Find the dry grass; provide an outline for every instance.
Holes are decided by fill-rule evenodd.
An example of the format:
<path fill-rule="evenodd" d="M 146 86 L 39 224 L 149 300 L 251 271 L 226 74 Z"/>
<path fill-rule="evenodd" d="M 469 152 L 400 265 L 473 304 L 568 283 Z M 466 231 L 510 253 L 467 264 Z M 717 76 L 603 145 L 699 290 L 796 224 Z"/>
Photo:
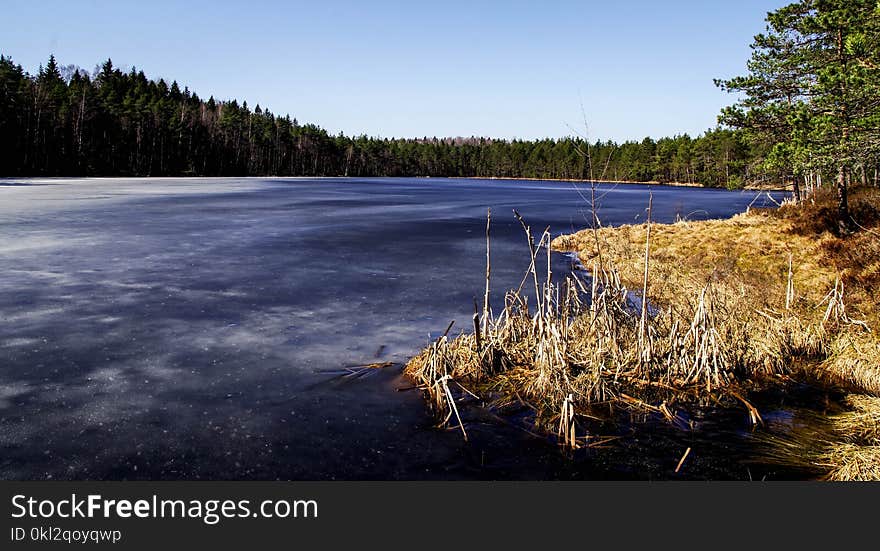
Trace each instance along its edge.
<path fill-rule="evenodd" d="M 850 410 L 828 417 L 818 417 L 811 422 L 798 426 L 787 434 L 780 436 L 765 433 L 758 438 L 766 452 L 764 459 L 769 462 L 800 467 L 811 470 L 825 470 L 825 479 L 836 481 L 880 481 L 880 398 L 861 394 L 850 394 L 844 401 Z"/>
<path fill-rule="evenodd" d="M 880 189 L 854 189 L 851 199 L 853 218 L 860 229 L 854 235 L 838 236 L 833 194 L 823 190 L 800 205 L 787 204 L 777 210 L 757 210 L 725 220 L 682 222 L 652 228 L 653 298 L 661 303 L 674 305 L 710 280 L 726 310 L 723 324 L 743 345 L 741 352 L 752 364 L 763 362 L 768 372 L 803 374 L 859 392 L 880 397 L 880 340 L 872 329 L 880 329 Z M 831 435 L 802 434 L 786 444 L 777 442 L 777 452 L 795 462 L 808 458 L 812 464 L 827 467 L 833 480 L 880 480 L 880 458 L 876 439 L 880 400 L 864 394 L 851 400 L 854 412 L 833 418 Z M 583 232 L 555 239 L 554 246 L 562 250 L 577 251 L 584 262 L 594 262 L 599 258 L 620 267 L 621 278 L 629 285 L 637 285 L 641 274 L 639 252 L 647 230 L 645 224 Z"/>
<path fill-rule="evenodd" d="M 826 478 L 833 481 L 880 481 L 880 446 L 863 446 L 844 443 L 834 445 L 827 450 L 819 460 L 819 464 L 827 466 L 831 469 Z"/>
<path fill-rule="evenodd" d="M 730 219 L 655 225 L 652 230 L 652 299 L 662 302 L 676 302 L 682 290 L 701 288 L 710 280 L 738 284 L 742 293 L 749 292 L 749 300 L 779 307 L 783 306 L 790 254 L 793 262 L 793 284 L 801 299 L 818 303 L 833 284 L 837 275 L 834 269 L 822 262 L 821 245 L 812 238 L 791 233 L 791 223 L 760 212 L 738 215 Z M 639 254 L 645 243 L 646 224 L 598 229 L 598 236 L 603 260 L 617 268 L 626 284 L 632 287 L 640 287 L 643 261 Z M 596 238 L 590 229 L 575 234 L 560 236 L 552 244 L 557 250 L 577 252 L 586 267 L 599 260 Z"/>
<path fill-rule="evenodd" d="M 534 245 L 529 227 L 523 222 L 532 262 L 523 286 L 530 292 L 510 291 L 498 316 L 486 306 L 474 313 L 473 332 L 451 339 L 444 334 L 408 363 L 406 370 L 426 392 L 443 426 L 456 422 L 463 432 L 451 387 L 496 404 L 517 401 L 536 410 L 536 425 L 557 436 L 565 448 L 581 447 L 584 437 L 577 435 L 577 417 L 598 403 L 612 402 L 661 414 L 674 421 L 666 401 L 713 401 L 727 399 L 730 404 L 742 403 L 756 424 L 761 416 L 743 397 L 743 388 L 775 371 L 760 355 L 744 353 L 738 325 L 725 323 L 730 318 L 729 306 L 720 300 L 714 284 L 706 284 L 680 303 L 653 311 L 642 308 L 626 288 L 617 269 L 594 266 L 591 289 L 575 276 L 557 285 L 549 279 L 550 236 L 545 232 Z"/>
<path fill-rule="evenodd" d="M 522 219 L 532 263 L 524 283 L 529 292 L 508 292 L 503 309 L 495 316 L 485 302 L 481 313 L 475 304 L 473 332 L 450 340 L 446 334 L 409 362 L 405 371 L 422 385 L 446 425 L 454 419 L 464 433 L 452 388 L 495 404 L 522 403 L 535 410 L 536 423 L 568 449 L 580 447 L 590 435 L 577 435 L 577 418 L 598 403 L 611 402 L 660 413 L 674 420 L 666 401 L 727 399 L 729 403 L 743 403 L 756 425 L 761 415 L 746 401 L 744 389 L 757 384 L 772 384 L 780 376 L 809 376 L 880 396 L 880 343 L 872 329 L 880 326 L 877 296 L 880 279 L 880 191 L 853 190 L 853 213 L 862 230 L 851 236 L 835 236 L 829 196 L 818 194 L 801 206 L 786 205 L 776 211 L 757 210 L 725 220 L 632 225 L 584 231 L 552 240 L 553 249 L 576 252 L 593 277 L 591 289 L 575 277 L 557 285 L 549 280 L 550 237 L 546 232 L 536 242 Z M 876 401 L 864 412 L 853 404 L 858 413 L 835 420 L 834 435 L 827 438 L 813 435 L 809 454 L 798 444 L 790 444 L 791 457 L 799 455 L 828 468 L 833 479 L 864 479 L 878 476 L 880 460 L 876 441 L 863 436 L 876 433 Z M 490 269 L 487 249 L 487 289 Z"/>
<path fill-rule="evenodd" d="M 861 391 L 880 395 L 880 341 L 868 328 L 880 328 L 880 214 L 880 191 L 872 189 L 853 190 L 852 199 L 854 218 L 864 229 L 851 236 L 837 236 L 833 198 L 824 191 L 801 205 L 786 205 L 776 211 L 757 210 L 728 219 L 658 225 L 652 227 L 651 298 L 661 304 L 677 304 L 712 281 L 719 302 L 725 306 L 728 324 L 740 324 L 745 330 L 732 332 L 745 343 L 742 353 L 766 364 L 767 371 L 786 371 L 795 360 L 820 360 L 811 370 L 812 375 Z M 558 238 L 552 243 L 557 250 L 576 251 L 586 266 L 601 259 L 617 268 L 625 285 L 639 288 L 643 262 L 640 255 L 648 228 L 644 224 L 599 229 L 597 235 L 588 230 Z"/>
<path fill-rule="evenodd" d="M 852 406 L 852 410 L 834 417 L 833 422 L 836 431 L 851 444 L 858 444 L 876 446 L 880 446 L 880 398 L 866 395 L 850 395 L 847 399 L 848 405 Z"/>

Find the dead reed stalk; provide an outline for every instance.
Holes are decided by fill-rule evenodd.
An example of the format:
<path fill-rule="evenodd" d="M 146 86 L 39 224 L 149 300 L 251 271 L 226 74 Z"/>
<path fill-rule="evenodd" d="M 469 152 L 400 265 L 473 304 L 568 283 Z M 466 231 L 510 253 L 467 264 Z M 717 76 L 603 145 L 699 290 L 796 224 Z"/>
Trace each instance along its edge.
<path fill-rule="evenodd" d="M 647 320 L 649 271 L 650 261 L 650 245 L 651 219 L 653 199 L 652 192 L 649 196 L 649 202 L 647 210 L 646 235 L 645 242 L 644 267 L 642 293 L 640 325 L 639 326 L 639 345 L 641 366 L 646 369 L 651 361 L 651 350 L 647 343 Z"/>
<path fill-rule="evenodd" d="M 523 229 L 528 246 L 530 264 L 518 289 L 506 293 L 504 308 L 495 316 L 488 303 L 491 270 L 490 241 L 491 212 L 487 213 L 486 287 L 481 313 L 475 299 L 472 335 L 463 334 L 449 341 L 447 332 L 409 362 L 405 371 L 417 379 L 428 394 L 433 408 L 446 426 L 454 417 L 466 435 L 449 382 L 465 384 L 488 403 L 521 401 L 535 410 L 537 419 L 555 419 L 561 411 L 556 433 L 564 447 L 577 445 L 572 424 L 578 409 L 607 400 L 644 404 L 659 391 L 683 396 L 707 396 L 717 393 L 735 396 L 745 404 L 754 423 L 760 423 L 760 415 L 735 389 L 758 372 L 744 364 L 736 371 L 731 362 L 748 356 L 736 352 L 723 337 L 714 294 L 711 283 L 703 286 L 689 315 L 686 308 L 666 308 L 652 312 L 649 291 L 651 251 L 650 234 L 646 235 L 640 309 L 614 266 L 594 264 L 589 288 L 572 275 L 559 285 L 554 282 L 551 266 L 551 235 L 547 228 L 535 242 L 531 229 L 517 210 L 513 212 Z M 535 302 L 532 308 L 522 290 L 527 280 L 531 278 Z M 650 408 L 675 423 L 676 417 L 664 405 Z M 544 275 L 538 276 L 539 255 L 545 253 Z M 629 394 L 646 396 L 644 401 Z"/>
<path fill-rule="evenodd" d="M 576 434 L 575 414 L 574 399 L 573 394 L 570 394 L 563 400 L 560 415 L 560 419 L 557 433 L 561 445 L 568 450 L 573 450 L 579 447 Z"/>

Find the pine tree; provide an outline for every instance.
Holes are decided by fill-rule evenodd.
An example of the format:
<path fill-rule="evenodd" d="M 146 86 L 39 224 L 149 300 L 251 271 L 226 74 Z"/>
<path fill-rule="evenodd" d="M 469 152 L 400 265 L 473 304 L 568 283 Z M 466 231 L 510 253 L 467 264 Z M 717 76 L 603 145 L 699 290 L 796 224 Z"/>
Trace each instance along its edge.
<path fill-rule="evenodd" d="M 876 159 L 878 140 L 877 114 L 880 103 L 878 88 L 878 43 L 880 24 L 880 5 L 874 0 L 802 0 L 769 13 L 767 34 L 756 35 L 748 75 L 717 83 L 727 90 L 745 92 L 746 97 L 735 106 L 723 111 L 721 122 L 748 130 L 751 136 L 758 136 L 770 145 L 768 163 L 790 168 L 793 172 L 811 170 L 833 172 L 838 200 L 838 221 L 841 232 L 849 232 L 851 223 L 848 201 L 848 184 L 853 168 L 860 165 L 862 169 L 872 155 Z"/>

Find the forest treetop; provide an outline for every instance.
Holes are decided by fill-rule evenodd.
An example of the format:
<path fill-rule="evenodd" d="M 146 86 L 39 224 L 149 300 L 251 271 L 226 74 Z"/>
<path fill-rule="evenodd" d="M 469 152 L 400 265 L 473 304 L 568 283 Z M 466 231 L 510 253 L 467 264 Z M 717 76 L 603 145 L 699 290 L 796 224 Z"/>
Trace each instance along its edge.
<path fill-rule="evenodd" d="M 135 68 L 121 70 L 108 59 L 91 74 L 74 66 L 60 67 L 53 55 L 35 76 L 27 73 L 9 57 L 0 57 L 0 175 L 214 176 L 269 175 L 298 176 L 421 176 L 557 178 L 701 183 L 705 185 L 735 187 L 766 176 L 753 172 L 755 155 L 738 132 L 715 128 L 694 139 L 686 134 L 657 140 L 649 138 L 619 144 L 605 140 L 588 143 L 580 137 L 534 140 L 502 140 L 480 137 L 388 139 L 363 136 L 331 135 L 316 124 L 303 124 L 288 115 L 276 115 L 260 105 L 250 106 L 246 101 L 205 99 L 175 82 L 151 79 Z"/>

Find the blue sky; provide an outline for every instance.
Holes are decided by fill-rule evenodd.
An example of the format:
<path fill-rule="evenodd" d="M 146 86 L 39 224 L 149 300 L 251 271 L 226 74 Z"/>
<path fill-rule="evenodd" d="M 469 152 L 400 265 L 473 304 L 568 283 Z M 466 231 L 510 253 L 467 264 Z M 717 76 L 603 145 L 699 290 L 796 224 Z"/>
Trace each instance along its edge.
<path fill-rule="evenodd" d="M 581 107 L 583 103 L 590 139 L 637 139 L 685 133 L 696 134 L 714 125 L 719 109 L 734 99 L 714 87 L 712 79 L 743 73 L 752 36 L 763 30 L 765 13 L 788 3 L 780 0 L 698 1 L 511 1 L 353 2 L 332 0 L 223 2 L 5 0 L 0 28 L 0 51 L 33 72 L 53 52 L 62 65 L 75 64 L 89 70 L 110 56 L 117 66 L 142 68 L 149 76 L 175 80 L 206 97 L 243 99 L 324 127 L 334 133 L 413 137 L 475 135 L 511 138 L 557 137 L 585 132 Z"/>

